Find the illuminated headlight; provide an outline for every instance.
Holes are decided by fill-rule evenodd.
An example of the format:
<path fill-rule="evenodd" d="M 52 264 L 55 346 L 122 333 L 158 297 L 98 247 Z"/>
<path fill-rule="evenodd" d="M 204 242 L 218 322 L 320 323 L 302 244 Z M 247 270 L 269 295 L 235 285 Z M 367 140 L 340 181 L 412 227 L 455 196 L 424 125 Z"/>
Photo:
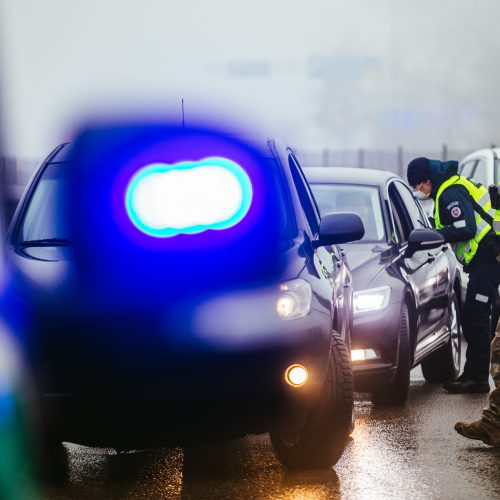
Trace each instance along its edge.
<path fill-rule="evenodd" d="M 288 320 L 299 318 L 306 316 L 311 311 L 312 290 L 310 284 L 306 281 L 302 279 L 296 279 L 280 284 L 280 291 L 281 293 L 276 302 L 276 310 L 281 319 Z"/>
<path fill-rule="evenodd" d="M 384 308 L 388 305 L 390 297 L 391 289 L 389 286 L 383 286 L 381 287 L 353 292 L 353 296 L 354 314 L 371 311 L 380 310 Z"/>

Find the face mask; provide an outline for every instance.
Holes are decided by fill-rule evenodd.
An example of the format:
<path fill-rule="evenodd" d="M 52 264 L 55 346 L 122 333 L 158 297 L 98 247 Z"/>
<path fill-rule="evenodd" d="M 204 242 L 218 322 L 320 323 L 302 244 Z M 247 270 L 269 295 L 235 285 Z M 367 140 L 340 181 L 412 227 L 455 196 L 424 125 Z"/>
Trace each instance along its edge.
<path fill-rule="evenodd" d="M 420 191 L 415 190 L 413 193 L 414 197 L 419 200 L 425 200 L 429 199 L 430 195 L 431 194 L 425 194 Z"/>

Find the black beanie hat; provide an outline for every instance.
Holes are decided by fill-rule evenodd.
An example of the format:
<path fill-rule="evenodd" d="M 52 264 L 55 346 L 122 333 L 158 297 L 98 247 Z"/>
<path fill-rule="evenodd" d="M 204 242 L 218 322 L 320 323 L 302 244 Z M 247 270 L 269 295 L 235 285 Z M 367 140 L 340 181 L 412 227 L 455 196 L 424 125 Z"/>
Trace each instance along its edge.
<path fill-rule="evenodd" d="M 430 179 L 430 164 L 428 159 L 424 157 L 416 158 L 409 163 L 407 169 L 407 175 L 408 183 L 413 187 L 429 179 Z"/>

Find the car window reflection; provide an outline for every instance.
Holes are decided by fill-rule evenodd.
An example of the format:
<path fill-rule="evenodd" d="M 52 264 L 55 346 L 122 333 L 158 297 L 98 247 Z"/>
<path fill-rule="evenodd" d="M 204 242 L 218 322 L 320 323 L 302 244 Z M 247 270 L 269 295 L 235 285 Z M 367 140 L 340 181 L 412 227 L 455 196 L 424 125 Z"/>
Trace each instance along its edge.
<path fill-rule="evenodd" d="M 318 206 L 322 215 L 333 212 L 352 212 L 357 214 L 362 220 L 365 230 L 365 234 L 361 241 L 385 241 L 386 239 L 382 212 L 378 188 L 374 187 L 332 184 L 314 184 L 312 187 Z"/>

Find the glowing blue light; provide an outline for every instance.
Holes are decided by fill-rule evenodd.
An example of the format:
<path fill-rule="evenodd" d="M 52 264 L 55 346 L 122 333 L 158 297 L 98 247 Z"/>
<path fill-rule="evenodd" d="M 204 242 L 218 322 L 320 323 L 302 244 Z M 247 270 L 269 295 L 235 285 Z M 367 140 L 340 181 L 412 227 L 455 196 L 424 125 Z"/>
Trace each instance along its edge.
<path fill-rule="evenodd" d="M 194 234 L 210 229 L 226 229 L 235 225 L 243 219 L 249 210 L 252 199 L 252 185 L 246 172 L 234 162 L 225 158 L 211 157 L 198 161 L 187 161 L 173 164 L 153 163 L 141 168 L 133 177 L 127 187 L 125 199 L 126 210 L 133 224 L 144 233 L 157 237 L 169 237 L 181 234 Z"/>

